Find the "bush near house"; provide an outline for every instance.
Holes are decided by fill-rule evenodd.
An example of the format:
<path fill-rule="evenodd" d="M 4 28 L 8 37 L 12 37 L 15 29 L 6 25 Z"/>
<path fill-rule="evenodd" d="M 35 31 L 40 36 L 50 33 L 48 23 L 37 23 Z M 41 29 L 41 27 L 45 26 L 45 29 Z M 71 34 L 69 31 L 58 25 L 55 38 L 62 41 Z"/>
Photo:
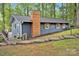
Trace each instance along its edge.
<path fill-rule="evenodd" d="M 2 36 L 0 34 L 0 42 L 3 42 L 4 40 Z"/>

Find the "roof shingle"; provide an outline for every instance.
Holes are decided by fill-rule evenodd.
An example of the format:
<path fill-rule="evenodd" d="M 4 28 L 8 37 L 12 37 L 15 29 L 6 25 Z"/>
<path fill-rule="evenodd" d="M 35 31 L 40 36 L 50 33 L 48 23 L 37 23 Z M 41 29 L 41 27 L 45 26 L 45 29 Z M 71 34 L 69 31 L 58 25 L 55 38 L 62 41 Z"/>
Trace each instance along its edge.
<path fill-rule="evenodd" d="M 47 18 L 40 18 L 40 22 L 43 23 L 69 23 L 65 20 L 61 19 L 59 19 Z M 31 17 L 29 16 L 25 16 L 13 15 L 17 20 L 21 22 L 21 21 L 24 22 L 32 22 L 31 19 Z M 12 19 L 11 18 L 11 20 L 12 20 Z"/>

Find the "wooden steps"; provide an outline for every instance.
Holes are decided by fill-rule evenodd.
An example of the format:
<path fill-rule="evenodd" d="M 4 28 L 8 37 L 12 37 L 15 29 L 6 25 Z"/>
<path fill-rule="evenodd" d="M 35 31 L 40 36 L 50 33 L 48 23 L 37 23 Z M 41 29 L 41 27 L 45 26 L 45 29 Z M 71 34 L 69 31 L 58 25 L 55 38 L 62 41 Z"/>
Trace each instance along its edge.
<path fill-rule="evenodd" d="M 79 38 L 79 34 L 75 34 L 74 36 L 78 38 Z"/>
<path fill-rule="evenodd" d="M 4 42 L 2 42 L 1 44 L 0 42 L 0 46 L 4 46 L 8 45 Z"/>
<path fill-rule="evenodd" d="M 67 39 L 75 39 L 77 37 L 73 35 L 65 35 L 64 38 Z"/>

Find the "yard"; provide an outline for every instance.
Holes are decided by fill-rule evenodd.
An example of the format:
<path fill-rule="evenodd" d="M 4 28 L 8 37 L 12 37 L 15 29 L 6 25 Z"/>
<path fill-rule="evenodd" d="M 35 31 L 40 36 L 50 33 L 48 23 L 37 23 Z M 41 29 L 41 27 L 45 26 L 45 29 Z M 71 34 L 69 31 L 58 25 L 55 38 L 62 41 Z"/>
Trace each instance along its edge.
<path fill-rule="evenodd" d="M 40 38 L 45 38 L 56 37 L 66 35 L 71 35 L 71 31 L 73 35 L 74 34 L 79 34 L 79 29 L 71 29 L 73 30 L 69 30 L 57 33 L 49 34 L 48 35 L 39 37 Z M 37 37 L 37 39 L 38 39 L 38 38 Z"/>
<path fill-rule="evenodd" d="M 60 55 L 79 55 L 79 38 L 75 38 L 77 39 L 68 39 L 56 41 L 53 41 L 41 43 L 37 43 L 22 45 L 15 45 L 1 46 L 0 49 L 0 55 L 13 55 L 11 56 L 18 55 L 24 55 L 22 56 L 27 55 L 33 56 L 32 55 L 34 56 L 36 55 L 47 56 L 45 55 L 49 56 L 52 56 L 57 55 L 55 56 Z M 70 34 L 70 30 L 62 32 L 49 35 L 43 36 L 42 37 L 42 38 L 46 38 L 54 36 L 68 35 Z M 73 30 L 73 34 L 78 34 L 79 33 L 79 29 L 73 29 L 72 32 Z M 40 36 L 39 38 L 41 38 Z"/>

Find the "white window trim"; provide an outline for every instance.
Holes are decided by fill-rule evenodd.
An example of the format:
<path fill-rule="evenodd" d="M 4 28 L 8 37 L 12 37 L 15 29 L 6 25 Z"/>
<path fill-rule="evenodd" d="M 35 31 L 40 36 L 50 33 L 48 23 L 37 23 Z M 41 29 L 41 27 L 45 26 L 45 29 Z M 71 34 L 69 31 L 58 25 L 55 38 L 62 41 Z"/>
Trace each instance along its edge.
<path fill-rule="evenodd" d="M 60 28 L 61 25 L 60 24 L 56 24 L 56 29 L 60 29 L 61 27 Z"/>
<path fill-rule="evenodd" d="M 43 28 L 48 29 L 50 28 L 50 24 L 44 24 L 45 27 Z"/>

